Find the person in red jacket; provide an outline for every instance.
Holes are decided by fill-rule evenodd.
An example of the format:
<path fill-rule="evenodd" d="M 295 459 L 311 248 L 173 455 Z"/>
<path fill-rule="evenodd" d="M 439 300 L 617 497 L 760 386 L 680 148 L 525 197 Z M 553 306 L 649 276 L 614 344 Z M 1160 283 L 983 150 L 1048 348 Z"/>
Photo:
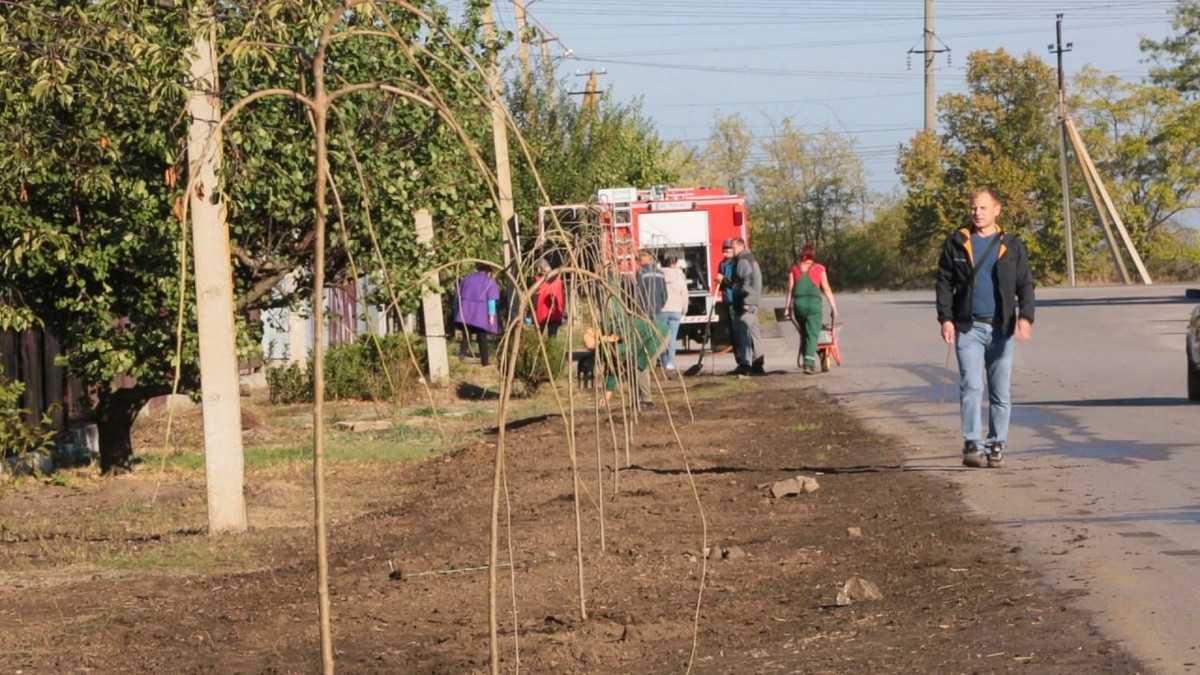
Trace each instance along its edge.
<path fill-rule="evenodd" d="M 536 271 L 535 282 L 542 281 L 538 289 L 534 304 L 534 320 L 539 329 L 545 331 L 548 337 L 555 338 L 562 322 L 564 314 L 564 293 L 563 280 L 561 275 L 550 276 L 552 268 L 548 261 L 544 259 L 539 259 L 536 265 Z"/>

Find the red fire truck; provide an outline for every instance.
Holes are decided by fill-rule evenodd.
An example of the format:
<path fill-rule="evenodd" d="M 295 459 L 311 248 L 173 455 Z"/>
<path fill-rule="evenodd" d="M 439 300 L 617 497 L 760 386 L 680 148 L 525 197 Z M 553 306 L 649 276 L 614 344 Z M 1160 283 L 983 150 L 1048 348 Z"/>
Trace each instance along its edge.
<path fill-rule="evenodd" d="M 713 312 L 714 292 L 719 264 L 723 258 L 722 245 L 724 240 L 740 237 L 749 241 L 745 197 L 716 188 L 680 188 L 659 186 L 648 189 L 612 188 L 599 190 L 589 204 L 546 207 L 539 208 L 539 234 L 545 232 L 546 220 L 552 213 L 573 212 L 575 223 L 584 220 L 577 215 L 585 211 L 600 229 L 601 254 L 605 261 L 616 264 L 621 272 L 632 273 L 637 269 L 637 252 L 642 249 L 654 250 L 661 256 L 669 252 L 681 256 L 689 288 L 689 305 L 682 322 L 681 337 L 700 337 L 705 323 L 716 320 Z"/>

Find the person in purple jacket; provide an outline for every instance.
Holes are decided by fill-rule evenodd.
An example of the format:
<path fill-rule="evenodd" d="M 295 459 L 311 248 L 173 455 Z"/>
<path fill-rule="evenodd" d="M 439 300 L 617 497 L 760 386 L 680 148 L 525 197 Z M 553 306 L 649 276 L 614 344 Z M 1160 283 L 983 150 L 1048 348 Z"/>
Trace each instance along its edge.
<path fill-rule="evenodd" d="M 499 332 L 497 313 L 497 307 L 500 296 L 499 286 L 492 277 L 492 266 L 486 263 L 478 263 L 476 267 L 477 271 L 461 279 L 458 284 L 455 320 L 461 331 L 459 358 L 468 357 L 470 350 L 470 337 L 473 333 L 476 337 L 481 366 L 489 366 L 489 336 Z"/>

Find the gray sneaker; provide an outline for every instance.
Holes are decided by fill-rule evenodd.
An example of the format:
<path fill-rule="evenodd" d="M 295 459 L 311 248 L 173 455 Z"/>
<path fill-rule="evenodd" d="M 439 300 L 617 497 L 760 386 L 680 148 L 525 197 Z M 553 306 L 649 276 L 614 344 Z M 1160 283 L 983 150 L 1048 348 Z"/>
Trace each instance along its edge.
<path fill-rule="evenodd" d="M 1001 442 L 996 442 L 988 450 L 986 454 L 986 462 L 988 468 L 1005 468 L 1005 463 L 1003 456 L 1003 452 L 1005 448 L 1005 444 Z"/>
<path fill-rule="evenodd" d="M 962 462 L 964 466 L 975 468 L 982 468 L 986 466 L 987 462 L 987 455 L 977 442 L 973 441 L 964 441 L 963 456 Z"/>

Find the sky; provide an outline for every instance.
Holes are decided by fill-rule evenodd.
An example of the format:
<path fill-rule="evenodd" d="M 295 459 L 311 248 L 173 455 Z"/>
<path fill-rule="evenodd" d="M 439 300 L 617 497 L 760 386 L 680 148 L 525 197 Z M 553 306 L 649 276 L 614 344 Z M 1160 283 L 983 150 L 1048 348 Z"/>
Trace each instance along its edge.
<path fill-rule="evenodd" d="M 589 70 L 601 71 L 599 85 L 619 102 L 639 100 L 663 139 L 698 147 L 706 141 L 714 114 L 741 114 L 758 138 L 769 137 L 782 118 L 788 115 L 802 132 L 830 130 L 853 138 L 873 191 L 886 192 L 899 186 L 894 169 L 898 147 L 924 126 L 924 83 L 922 55 L 909 52 L 923 49 L 925 0 L 543 0 L 525 0 L 530 23 L 555 39 L 548 44 L 558 74 L 574 90 L 583 90 Z M 1133 82 L 1144 80 L 1150 68 L 1138 46 L 1142 38 L 1160 40 L 1172 34 L 1171 15 L 1175 0 L 994 0 L 936 0 L 934 7 L 937 48 L 949 50 L 936 56 L 936 94 L 964 93 L 967 57 L 972 51 L 1004 49 L 1019 56 L 1031 52 L 1056 66 L 1056 57 L 1047 47 L 1055 42 L 1056 14 L 1063 14 L 1063 42 L 1073 46 L 1063 57 L 1069 90 L 1071 74 L 1086 65 Z M 497 19 L 502 29 L 514 29 L 513 4 L 497 0 Z"/>

